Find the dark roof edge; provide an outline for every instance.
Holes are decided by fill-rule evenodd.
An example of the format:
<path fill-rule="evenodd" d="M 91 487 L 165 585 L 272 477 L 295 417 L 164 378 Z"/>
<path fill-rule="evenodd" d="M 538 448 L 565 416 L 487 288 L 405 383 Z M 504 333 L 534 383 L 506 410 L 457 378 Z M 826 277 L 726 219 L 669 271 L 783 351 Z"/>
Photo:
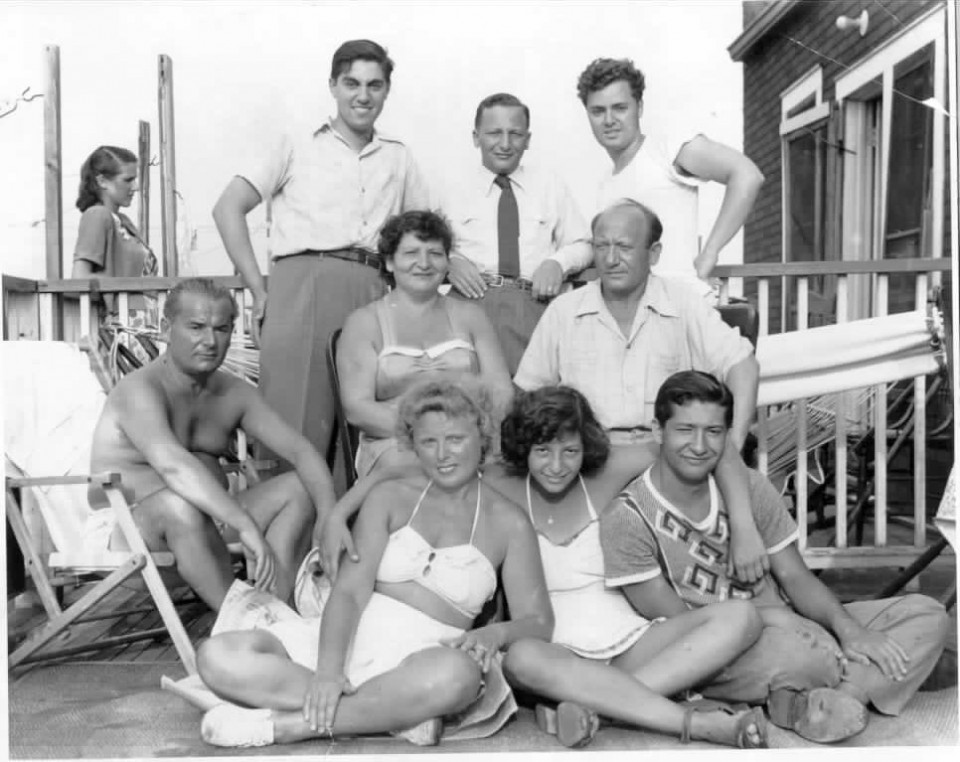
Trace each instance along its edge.
<path fill-rule="evenodd" d="M 741 62 L 754 45 L 762 39 L 767 33 L 774 26 L 797 4 L 798 0 L 775 0 L 750 23 L 727 49 L 734 62 Z"/>

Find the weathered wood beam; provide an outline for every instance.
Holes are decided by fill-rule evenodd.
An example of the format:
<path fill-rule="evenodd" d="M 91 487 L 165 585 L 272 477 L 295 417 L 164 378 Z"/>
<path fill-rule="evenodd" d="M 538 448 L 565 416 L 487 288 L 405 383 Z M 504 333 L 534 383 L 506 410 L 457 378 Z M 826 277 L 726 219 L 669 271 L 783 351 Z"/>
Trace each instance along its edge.
<path fill-rule="evenodd" d="M 51 279 L 63 277 L 62 169 L 60 79 L 60 51 L 57 45 L 48 45 L 44 47 L 45 78 L 44 101 L 44 151 L 46 276 Z M 53 314 L 47 316 L 54 340 L 60 338 L 62 330 L 62 320 L 59 314 L 59 304 L 55 302 L 52 306 Z"/>
<path fill-rule="evenodd" d="M 150 123 L 140 119 L 138 135 L 138 163 L 139 183 L 138 196 L 139 200 L 138 231 L 143 240 L 149 244 L 150 164 Z"/>
<path fill-rule="evenodd" d="M 176 193 L 173 83 L 173 63 L 168 55 L 160 55 L 158 61 L 158 76 L 159 80 L 158 97 L 160 139 L 160 163 L 163 267 L 162 274 L 169 277 L 175 277 L 178 273 L 178 262 L 176 246 Z"/>

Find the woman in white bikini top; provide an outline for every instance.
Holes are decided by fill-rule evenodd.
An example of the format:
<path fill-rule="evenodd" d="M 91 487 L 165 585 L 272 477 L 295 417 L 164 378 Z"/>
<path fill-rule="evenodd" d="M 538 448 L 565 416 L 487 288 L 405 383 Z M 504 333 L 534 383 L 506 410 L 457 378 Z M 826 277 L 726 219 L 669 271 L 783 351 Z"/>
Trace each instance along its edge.
<path fill-rule="evenodd" d="M 450 299 L 438 291 L 448 271 L 452 234 L 444 218 L 430 211 L 410 211 L 389 219 L 382 230 L 378 244 L 383 272 L 394 288 L 382 298 L 352 313 L 345 322 L 338 346 L 337 367 L 340 379 L 341 400 L 348 421 L 361 430 L 361 443 L 356 466 L 361 477 L 368 472 L 386 455 L 403 457 L 406 464 L 415 467 L 415 459 L 410 453 L 398 453 L 394 437 L 399 397 L 413 385 L 427 379 L 474 377 L 481 379 L 491 394 L 500 419 L 508 406 L 514 390 L 494 329 L 481 307 L 466 300 Z"/>

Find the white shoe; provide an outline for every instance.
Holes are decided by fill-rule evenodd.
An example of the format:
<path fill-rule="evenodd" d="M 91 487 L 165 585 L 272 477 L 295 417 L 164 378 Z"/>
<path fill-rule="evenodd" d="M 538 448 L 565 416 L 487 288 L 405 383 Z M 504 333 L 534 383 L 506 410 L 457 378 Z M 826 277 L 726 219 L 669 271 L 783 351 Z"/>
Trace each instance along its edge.
<path fill-rule="evenodd" d="M 269 709 L 248 709 L 229 704 L 222 704 L 211 709 L 205 713 L 201 725 L 201 737 L 207 744 L 224 747 L 256 747 L 274 744 L 274 726 Z"/>

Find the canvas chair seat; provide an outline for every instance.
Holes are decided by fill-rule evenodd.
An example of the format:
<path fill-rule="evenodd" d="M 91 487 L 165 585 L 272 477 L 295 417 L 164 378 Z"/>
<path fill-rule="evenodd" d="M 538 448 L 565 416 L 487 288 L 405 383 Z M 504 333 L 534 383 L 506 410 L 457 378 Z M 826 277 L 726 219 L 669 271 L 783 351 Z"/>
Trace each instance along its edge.
<path fill-rule="evenodd" d="M 187 672 L 196 673 L 194 650 L 157 568 L 174 566 L 173 553 L 151 553 L 144 544 L 123 495 L 118 475 L 102 474 L 88 476 L 92 432 L 107 396 L 91 367 L 91 358 L 76 346 L 62 342 L 4 341 L 3 386 L 7 516 L 48 619 L 9 655 L 9 666 L 14 667 L 28 659 L 57 657 L 57 649 L 42 649 L 133 576 L 141 577 L 161 615 L 164 627 L 142 633 L 142 637 L 156 637 L 168 631 Z M 67 576 L 95 572 L 107 576 L 94 584 L 81 598 L 64 611 L 58 600 L 49 576 L 54 571 Z M 94 512 L 87 506 L 86 493 L 91 481 L 103 487 L 111 507 Z M 117 525 L 131 551 L 108 550 L 108 541 Z M 106 638 L 97 645 L 111 645 Z"/>
<path fill-rule="evenodd" d="M 767 412 L 766 429 L 768 460 L 768 476 L 784 489 L 795 473 L 797 415 L 802 404 L 806 413 L 807 451 L 814 452 L 835 439 L 838 399 L 843 397 L 848 434 L 853 435 L 861 428 L 861 414 L 872 403 L 876 386 L 888 386 L 897 381 L 942 372 L 946 361 L 942 318 L 939 310 L 931 305 L 928 309 L 760 337 L 757 342 L 756 356 L 760 369 L 757 406 L 774 406 Z"/>

